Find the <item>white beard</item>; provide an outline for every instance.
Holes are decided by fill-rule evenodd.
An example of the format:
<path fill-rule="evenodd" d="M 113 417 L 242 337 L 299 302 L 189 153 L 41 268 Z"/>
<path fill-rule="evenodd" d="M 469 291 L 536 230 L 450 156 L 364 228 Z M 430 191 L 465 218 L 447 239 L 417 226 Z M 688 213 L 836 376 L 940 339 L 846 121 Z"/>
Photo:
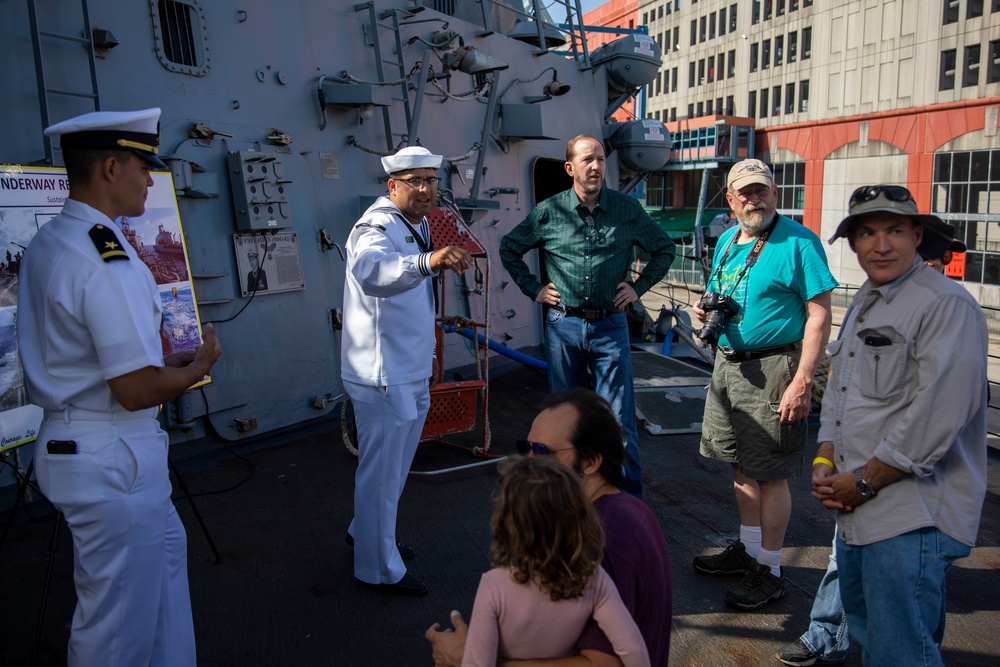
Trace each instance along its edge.
<path fill-rule="evenodd" d="M 745 207 L 743 212 L 736 217 L 742 231 L 748 235 L 755 236 L 771 221 L 774 211 L 764 207 L 751 211 L 747 211 Z"/>

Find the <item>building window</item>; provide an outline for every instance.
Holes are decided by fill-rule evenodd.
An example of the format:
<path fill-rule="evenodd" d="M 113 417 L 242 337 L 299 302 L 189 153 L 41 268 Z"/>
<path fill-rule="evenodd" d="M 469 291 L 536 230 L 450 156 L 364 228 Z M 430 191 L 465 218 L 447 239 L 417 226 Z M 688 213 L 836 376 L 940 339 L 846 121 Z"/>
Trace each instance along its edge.
<path fill-rule="evenodd" d="M 789 83 L 785 85 L 785 114 L 795 114 L 794 93 L 795 86 L 794 83 Z"/>
<path fill-rule="evenodd" d="M 751 24 L 754 25 L 758 24 L 760 20 L 761 0 L 752 0 L 751 20 Z"/>
<path fill-rule="evenodd" d="M 770 66 L 771 44 L 771 39 L 765 39 L 762 44 L 761 69 L 768 69 Z"/>
<path fill-rule="evenodd" d="M 776 16 L 782 16 L 785 12 L 785 0 L 777 0 Z"/>
<path fill-rule="evenodd" d="M 690 24 L 690 46 L 696 45 L 697 41 L 697 20 L 692 20 Z"/>
<path fill-rule="evenodd" d="M 813 5 L 813 0 L 803 0 L 802 4 L 803 8 L 810 7 Z"/>
<path fill-rule="evenodd" d="M 711 99 L 710 99 L 706 101 L 705 106 L 705 115 L 712 115 L 713 113 L 713 103 Z"/>
<path fill-rule="evenodd" d="M 644 25 L 648 25 L 648 12 L 644 12 L 643 14 L 642 23 Z"/>
<path fill-rule="evenodd" d="M 695 73 L 695 62 L 691 61 L 689 64 L 689 88 L 693 88 L 696 84 Z"/>
<path fill-rule="evenodd" d="M 668 29 L 663 36 L 664 48 L 661 52 L 664 53 L 669 53 L 671 49 L 670 35 L 670 31 Z"/>
<path fill-rule="evenodd" d="M 673 66 L 671 75 L 672 77 L 672 83 L 671 92 L 676 92 L 678 83 L 678 68 Z"/>
<path fill-rule="evenodd" d="M 755 43 L 751 45 L 750 54 L 750 59 L 749 70 L 751 73 L 757 71 L 758 67 L 758 55 L 759 45 Z"/>
<path fill-rule="evenodd" d="M 809 59 L 811 54 L 811 27 L 804 27 L 802 30 L 801 55 L 801 59 L 804 60 Z"/>
<path fill-rule="evenodd" d="M 735 76 L 735 50 L 730 50 L 728 56 L 728 65 L 727 78 L 731 78 Z"/>
<path fill-rule="evenodd" d="M 662 77 L 660 72 L 658 72 L 656 80 L 655 93 L 657 95 L 661 94 L 662 88 Z"/>
<path fill-rule="evenodd" d="M 665 205 L 663 198 L 663 189 L 665 178 L 673 174 L 661 173 L 650 173 L 646 180 L 646 207 L 653 208 L 663 208 Z"/>
<path fill-rule="evenodd" d="M 752 118 L 756 116 L 756 105 L 757 91 L 750 91 L 748 97 L 748 106 L 747 117 Z"/>
<path fill-rule="evenodd" d="M 729 11 L 729 33 L 735 32 L 737 25 L 737 4 L 731 4 Z M 995 0 L 996 2 L 1000 2 L 1000 0 Z"/>
<path fill-rule="evenodd" d="M 207 35 L 207 26 L 204 12 L 196 0 L 158 0 L 153 3 L 152 18 L 157 56 L 163 66 L 170 71 L 197 76 L 205 76 L 210 68 L 210 58 L 206 55 Z"/>
<path fill-rule="evenodd" d="M 978 85 L 981 48 L 979 44 L 965 47 L 965 53 L 962 84 L 963 87 L 970 87 Z"/>
<path fill-rule="evenodd" d="M 675 26 L 673 29 L 673 39 L 674 49 L 678 51 L 680 43 L 679 36 L 679 26 Z"/>
<path fill-rule="evenodd" d="M 987 83 L 993 83 L 1000 82 L 1000 40 L 994 40 L 990 42 L 990 59 L 988 63 L 987 74 Z"/>
<path fill-rule="evenodd" d="M 939 91 L 949 90 L 953 90 L 955 86 L 956 49 L 950 49 L 941 52 L 940 70 L 939 77 Z"/>
<path fill-rule="evenodd" d="M 796 58 L 797 42 L 797 32 L 793 31 L 788 34 L 788 62 L 791 63 L 795 62 Z"/>
<path fill-rule="evenodd" d="M 961 262 L 955 265 L 956 271 L 947 274 L 961 281 L 995 285 L 1000 284 L 1000 149 L 935 154 L 934 161 L 932 196 L 932 213 L 956 227 L 956 239 L 964 242 L 969 249 L 964 258 L 964 270 Z"/>
<path fill-rule="evenodd" d="M 945 25 L 956 23 L 959 18 L 959 12 L 960 0 L 943 0 L 943 21 Z"/>
<path fill-rule="evenodd" d="M 770 91 L 766 88 L 760 90 L 760 95 L 759 118 L 765 118 L 769 115 L 768 93 Z"/>
<path fill-rule="evenodd" d="M 709 14 L 709 39 L 714 39 L 716 36 L 716 13 Z"/>
<path fill-rule="evenodd" d="M 716 98 L 715 105 L 716 113 L 718 114 L 723 114 L 722 98 L 720 97 Z"/>
<path fill-rule="evenodd" d="M 676 121 L 677 118 L 676 107 L 671 107 L 670 121 Z"/>
<path fill-rule="evenodd" d="M 711 84 L 714 80 L 715 66 L 715 56 L 709 56 L 707 64 L 707 82 Z"/>
<path fill-rule="evenodd" d="M 801 221 L 801 217 L 804 213 L 805 177 L 805 162 L 796 162 L 794 163 L 777 163 L 772 165 L 772 171 L 777 189 L 777 208 L 779 213 Z"/>
<path fill-rule="evenodd" d="M 687 113 L 687 118 L 693 118 L 694 116 L 694 105 L 690 103 L 688 104 Z"/>
<path fill-rule="evenodd" d="M 727 28 L 726 19 L 726 7 L 719 10 L 718 26 L 719 30 L 719 35 L 721 36 L 726 34 L 726 26 Z"/>
<path fill-rule="evenodd" d="M 726 101 L 725 114 L 730 116 L 735 115 L 734 101 L 734 97 L 730 95 L 726 97 Z"/>
<path fill-rule="evenodd" d="M 699 43 L 705 42 L 706 38 L 706 16 L 701 16 L 699 22 Z"/>
<path fill-rule="evenodd" d="M 661 6 L 658 9 L 658 18 L 662 20 L 664 13 L 664 8 L 665 7 Z"/>
<path fill-rule="evenodd" d="M 772 100 L 773 104 L 771 116 L 780 116 L 782 107 L 781 104 L 781 86 L 779 85 L 773 87 L 772 92 Z"/>
<path fill-rule="evenodd" d="M 789 0 L 789 12 L 793 12 L 798 10 L 799 1 L 797 0 Z"/>
<path fill-rule="evenodd" d="M 993 13 L 1000 12 L 1000 0 L 992 0 L 991 7 L 991 12 Z"/>
<path fill-rule="evenodd" d="M 782 65 L 783 60 L 784 40 L 784 36 L 780 35 L 775 37 L 775 56 L 774 63 L 776 67 Z"/>
<path fill-rule="evenodd" d="M 773 0 L 763 0 L 764 10 L 764 20 L 770 20 L 772 16 L 772 12 Z"/>
<path fill-rule="evenodd" d="M 701 85 L 705 83 L 705 59 L 699 59 L 698 64 L 698 84 Z"/>
<path fill-rule="evenodd" d="M 809 80 L 801 80 L 799 86 L 799 107 L 801 112 L 808 112 L 809 92 Z"/>
<path fill-rule="evenodd" d="M 981 17 L 983 14 L 984 4 L 983 0 L 968 0 L 967 9 L 967 19 L 971 19 Z"/>

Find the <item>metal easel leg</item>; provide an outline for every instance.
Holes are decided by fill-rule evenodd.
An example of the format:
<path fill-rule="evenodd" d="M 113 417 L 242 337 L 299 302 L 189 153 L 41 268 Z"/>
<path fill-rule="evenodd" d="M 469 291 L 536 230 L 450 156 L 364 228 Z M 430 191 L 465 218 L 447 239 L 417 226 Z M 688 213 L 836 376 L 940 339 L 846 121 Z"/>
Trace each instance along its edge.
<path fill-rule="evenodd" d="M 0 550 L 1 552 L 10 528 L 12 524 L 17 510 L 23 502 L 31 476 L 33 469 L 33 459 L 29 464 L 25 474 L 18 487 L 13 505 L 6 521 L 2 535 L 0 538 Z"/>
<path fill-rule="evenodd" d="M 54 519 L 53 531 L 49 543 L 49 554 L 40 607 L 32 649 L 31 659 L 29 665 L 34 666 L 37 662 L 37 658 L 41 643 L 42 631 L 47 604 L 47 600 L 58 546 L 59 531 L 64 517 L 62 513 L 57 510 Z"/>
<path fill-rule="evenodd" d="M 222 564 L 221 555 L 217 548 L 197 507 L 188 489 L 186 481 L 182 475 L 171 457 L 168 454 L 168 464 L 177 481 L 179 486 L 189 503 L 199 525 L 209 544 L 215 556 L 215 564 Z"/>

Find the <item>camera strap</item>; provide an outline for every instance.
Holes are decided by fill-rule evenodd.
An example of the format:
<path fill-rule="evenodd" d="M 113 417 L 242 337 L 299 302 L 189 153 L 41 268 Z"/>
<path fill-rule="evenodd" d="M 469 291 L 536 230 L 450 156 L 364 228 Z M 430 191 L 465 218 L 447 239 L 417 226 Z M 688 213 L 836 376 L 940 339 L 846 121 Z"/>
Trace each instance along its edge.
<path fill-rule="evenodd" d="M 769 238 L 777 223 L 778 217 L 777 212 L 772 221 L 757 237 L 745 261 L 745 264 L 737 278 L 730 293 L 734 293 L 739 283 L 748 272 L 751 267 L 755 265 L 768 241 Z M 733 246 L 742 233 L 741 227 L 732 237 L 722 257 L 716 267 L 712 280 L 717 280 L 723 269 Z"/>

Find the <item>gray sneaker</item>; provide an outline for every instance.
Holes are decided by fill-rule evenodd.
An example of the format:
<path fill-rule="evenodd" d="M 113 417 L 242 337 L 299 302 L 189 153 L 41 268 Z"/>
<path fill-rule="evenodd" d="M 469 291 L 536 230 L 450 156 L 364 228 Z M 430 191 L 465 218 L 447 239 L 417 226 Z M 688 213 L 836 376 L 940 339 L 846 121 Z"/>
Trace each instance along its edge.
<path fill-rule="evenodd" d="M 755 560 L 747 554 L 746 549 L 741 540 L 731 541 L 727 548 L 718 554 L 706 556 L 696 556 L 693 560 L 693 567 L 697 573 L 712 575 L 746 575 L 750 570 L 751 566 L 756 564 Z"/>
<path fill-rule="evenodd" d="M 771 601 L 785 597 L 785 588 L 784 579 L 772 574 L 770 568 L 755 561 L 747 574 L 738 586 L 728 591 L 725 596 L 725 602 L 729 605 L 745 610 L 755 610 L 761 608 Z"/>
<path fill-rule="evenodd" d="M 835 660 L 828 660 L 814 653 L 799 639 L 798 639 L 782 648 L 776 655 L 779 661 L 787 665 L 802 667 L 809 667 L 813 665 L 827 665 L 842 664 L 847 659 Z"/>

